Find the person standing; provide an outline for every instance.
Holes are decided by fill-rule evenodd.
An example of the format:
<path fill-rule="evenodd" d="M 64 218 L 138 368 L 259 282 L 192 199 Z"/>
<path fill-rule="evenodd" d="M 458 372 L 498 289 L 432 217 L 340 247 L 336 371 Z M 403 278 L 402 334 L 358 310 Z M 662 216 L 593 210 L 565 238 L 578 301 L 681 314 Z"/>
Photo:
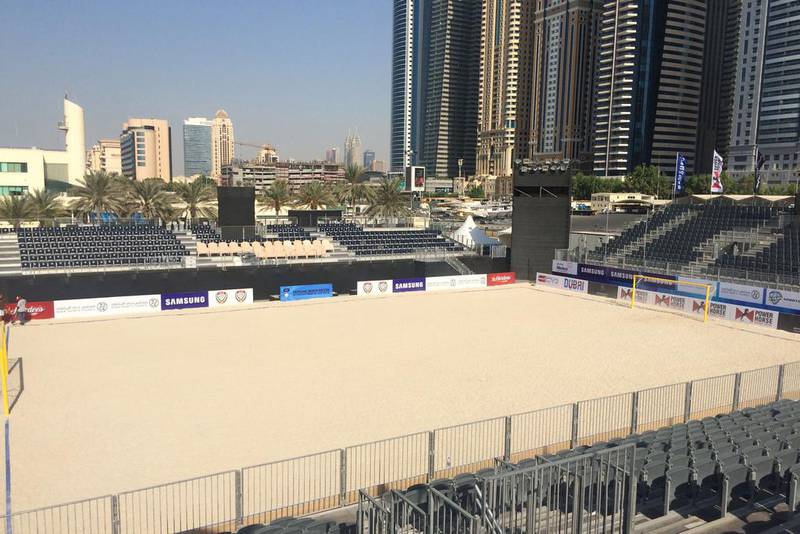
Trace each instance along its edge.
<path fill-rule="evenodd" d="M 16 298 L 16 316 L 18 321 L 20 325 L 24 325 L 27 321 L 28 317 L 27 316 L 28 311 L 27 308 L 27 301 L 24 297 L 18 296 Z"/>

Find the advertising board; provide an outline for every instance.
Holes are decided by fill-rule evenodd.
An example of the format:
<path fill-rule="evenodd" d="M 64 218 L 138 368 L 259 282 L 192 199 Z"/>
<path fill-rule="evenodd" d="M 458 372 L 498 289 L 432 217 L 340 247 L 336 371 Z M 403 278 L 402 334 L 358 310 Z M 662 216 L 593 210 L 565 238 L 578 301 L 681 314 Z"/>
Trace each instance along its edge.
<path fill-rule="evenodd" d="M 303 285 L 281 286 L 280 291 L 280 301 L 293 301 L 323 298 L 329 298 L 333 296 L 333 286 L 329 283 L 324 284 L 313 284 Z"/>
<path fill-rule="evenodd" d="M 379 296 L 392 294 L 393 290 L 392 284 L 392 280 L 373 280 L 369 281 L 357 281 L 357 296 Z"/>

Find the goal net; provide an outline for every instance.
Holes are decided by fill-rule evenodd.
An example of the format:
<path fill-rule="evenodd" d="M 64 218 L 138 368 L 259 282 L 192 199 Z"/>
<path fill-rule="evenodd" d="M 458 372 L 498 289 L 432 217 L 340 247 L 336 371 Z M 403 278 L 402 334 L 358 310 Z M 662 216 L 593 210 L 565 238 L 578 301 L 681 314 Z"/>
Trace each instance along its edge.
<path fill-rule="evenodd" d="M 663 310 L 688 315 L 706 322 L 709 316 L 710 302 L 713 292 L 712 285 L 695 282 L 676 280 L 645 275 L 635 275 L 633 281 L 633 287 L 628 289 L 631 309 L 638 306 Z M 625 294 L 625 288 L 621 288 L 621 294 Z"/>

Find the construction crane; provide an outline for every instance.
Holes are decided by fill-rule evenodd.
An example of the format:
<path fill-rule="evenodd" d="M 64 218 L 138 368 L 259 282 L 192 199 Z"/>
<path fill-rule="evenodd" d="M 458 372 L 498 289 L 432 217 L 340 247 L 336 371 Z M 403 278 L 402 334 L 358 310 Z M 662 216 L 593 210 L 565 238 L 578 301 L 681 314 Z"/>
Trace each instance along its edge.
<path fill-rule="evenodd" d="M 258 144 L 246 142 L 236 141 L 235 142 L 236 145 L 258 148 L 265 151 L 275 151 L 275 149 L 272 145 L 268 144 Z"/>
<path fill-rule="evenodd" d="M 278 155 L 276 149 L 272 145 L 268 144 L 261 144 L 251 143 L 239 141 L 235 141 L 236 146 L 237 145 L 256 148 L 260 149 L 258 160 L 264 163 L 273 162 L 278 162 Z"/>

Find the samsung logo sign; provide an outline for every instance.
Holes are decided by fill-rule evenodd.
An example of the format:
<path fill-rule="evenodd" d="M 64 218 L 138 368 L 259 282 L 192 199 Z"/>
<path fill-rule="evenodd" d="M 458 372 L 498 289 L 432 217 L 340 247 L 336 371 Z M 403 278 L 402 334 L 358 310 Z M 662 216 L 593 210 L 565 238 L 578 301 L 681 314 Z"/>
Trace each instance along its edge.
<path fill-rule="evenodd" d="M 165 304 L 168 306 L 177 306 L 197 304 L 205 304 L 207 300 L 206 296 L 188 296 L 184 297 L 174 297 L 165 299 Z"/>

